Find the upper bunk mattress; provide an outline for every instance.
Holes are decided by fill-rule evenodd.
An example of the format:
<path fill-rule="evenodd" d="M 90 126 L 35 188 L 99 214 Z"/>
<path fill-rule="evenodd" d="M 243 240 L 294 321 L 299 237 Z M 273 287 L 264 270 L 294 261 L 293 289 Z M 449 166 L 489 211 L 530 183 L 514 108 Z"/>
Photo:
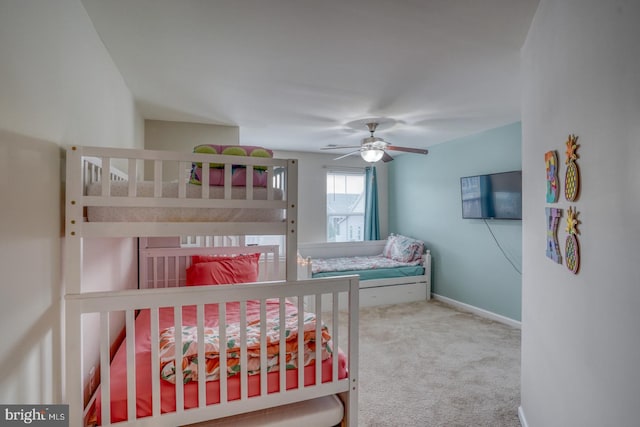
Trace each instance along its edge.
<path fill-rule="evenodd" d="M 285 220 L 285 213 L 283 209 L 260 208 L 202 208 L 180 207 L 116 207 L 88 206 L 87 211 L 87 221 L 92 222 L 277 222 Z M 154 183 L 150 181 L 142 181 L 137 183 L 137 197 L 154 197 Z M 126 197 L 128 193 L 128 181 L 113 181 L 111 185 L 111 196 L 118 197 Z M 178 199 L 178 182 L 162 183 L 162 197 Z M 200 199 L 202 192 L 201 185 L 187 184 L 186 193 L 186 199 Z M 224 199 L 224 187 L 218 186 L 209 186 L 209 199 Z M 246 200 L 246 187 L 234 186 L 231 191 L 233 200 Z M 253 200 L 267 200 L 267 188 L 253 187 Z M 100 182 L 87 187 L 87 196 L 100 196 L 102 189 Z M 282 190 L 273 188 L 273 200 L 283 200 Z"/>

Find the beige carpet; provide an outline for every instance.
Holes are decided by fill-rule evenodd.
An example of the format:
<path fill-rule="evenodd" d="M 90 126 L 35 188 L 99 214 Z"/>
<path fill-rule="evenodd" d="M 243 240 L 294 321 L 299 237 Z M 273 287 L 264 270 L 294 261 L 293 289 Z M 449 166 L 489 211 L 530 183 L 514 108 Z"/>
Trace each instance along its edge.
<path fill-rule="evenodd" d="M 439 302 L 424 302 L 365 308 L 360 310 L 359 407 L 359 426 L 427 426 L 520 427 L 517 411 L 520 400 L 520 330 L 457 310 Z"/>

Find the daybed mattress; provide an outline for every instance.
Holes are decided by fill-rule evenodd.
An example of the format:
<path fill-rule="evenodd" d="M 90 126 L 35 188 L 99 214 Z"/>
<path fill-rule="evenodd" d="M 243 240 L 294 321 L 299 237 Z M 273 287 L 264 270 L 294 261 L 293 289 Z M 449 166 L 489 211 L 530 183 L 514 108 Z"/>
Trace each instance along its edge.
<path fill-rule="evenodd" d="M 331 277 L 354 274 L 359 274 L 360 280 L 383 279 L 411 276 L 415 276 L 424 274 L 424 268 L 421 264 L 420 260 L 407 263 L 394 260 L 381 255 L 375 256 L 364 256 L 342 257 L 319 259 L 313 259 L 312 264 L 312 278 L 327 277 Z"/>
<path fill-rule="evenodd" d="M 136 350 L 135 365 L 137 392 L 137 418 L 146 417 L 152 414 L 152 382 L 150 368 L 151 364 L 150 317 L 150 310 L 141 310 L 135 321 L 135 336 Z M 111 363 L 111 422 L 127 420 L 126 341 L 121 344 Z M 161 380 L 161 413 L 176 412 L 175 396 L 175 384 Z M 184 385 L 184 409 L 198 407 L 198 381 L 193 381 Z M 230 401 L 240 399 L 240 374 L 227 377 L 227 399 Z M 220 388 L 219 381 L 206 381 L 207 405 L 220 403 Z M 218 304 L 205 305 L 205 327 L 215 327 L 218 323 Z M 159 330 L 173 326 L 173 308 L 161 308 L 159 312 Z M 184 326 L 196 324 L 196 306 L 184 306 L 182 322 Z M 260 375 L 249 375 L 248 380 L 248 396 L 260 395 Z M 239 303 L 227 303 L 227 323 L 238 322 L 240 318 Z M 257 301 L 247 301 L 246 319 L 259 318 L 261 304 Z M 286 389 L 298 388 L 298 369 L 287 369 L 286 374 Z M 279 371 L 267 373 L 268 393 L 277 392 L 279 388 Z M 332 357 L 322 361 L 322 382 L 332 381 Z M 347 377 L 346 356 L 337 348 L 338 358 L 338 378 L 342 379 Z M 266 307 L 267 317 L 279 317 L 279 300 L 267 300 Z M 315 362 L 304 368 L 305 385 L 315 384 Z M 96 398 L 97 420 L 100 421 L 100 391 Z"/>
<path fill-rule="evenodd" d="M 405 267 L 387 268 L 363 270 L 352 270 L 338 271 L 314 273 L 312 275 L 313 278 L 334 277 L 348 275 L 359 275 L 359 281 L 379 279 L 388 279 L 401 277 L 416 276 L 424 275 L 424 268 L 421 266 L 407 266 Z"/>
<path fill-rule="evenodd" d="M 285 217 L 284 210 L 259 208 L 255 209 L 225 208 L 189 208 L 173 207 L 169 208 L 145 207 L 106 207 L 88 206 L 87 211 L 87 221 L 92 222 L 276 222 L 283 221 Z M 111 196 L 124 197 L 128 195 L 128 181 L 113 181 L 111 185 Z M 137 197 L 153 197 L 154 191 L 154 183 L 150 181 L 142 181 L 137 184 Z M 172 183 L 162 183 L 162 198 L 178 198 L 178 183 Z M 186 198 L 200 199 L 202 192 L 201 185 L 187 184 Z M 224 199 L 224 187 L 216 186 L 209 186 L 209 199 Z M 246 187 L 234 186 L 232 190 L 232 199 L 243 201 L 246 197 Z M 253 187 L 253 200 L 267 200 L 267 188 Z M 101 183 L 89 185 L 87 192 L 87 196 L 101 196 Z M 283 192 L 279 189 L 273 189 L 275 200 L 282 200 Z"/>

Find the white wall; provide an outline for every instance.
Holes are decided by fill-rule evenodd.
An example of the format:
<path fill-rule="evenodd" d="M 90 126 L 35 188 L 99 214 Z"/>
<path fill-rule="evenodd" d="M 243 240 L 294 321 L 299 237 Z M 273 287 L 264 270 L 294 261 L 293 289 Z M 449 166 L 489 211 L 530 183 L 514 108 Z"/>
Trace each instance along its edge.
<path fill-rule="evenodd" d="M 144 145 L 145 149 L 192 152 L 194 147 L 202 144 L 235 145 L 239 144 L 239 128 L 236 126 L 228 126 L 198 123 L 178 122 L 154 120 L 145 120 Z M 164 179 L 168 180 L 177 179 L 177 172 L 171 170 L 164 174 Z M 152 163 L 145 167 L 146 179 L 152 179 L 153 175 Z"/>
<path fill-rule="evenodd" d="M 63 293 L 62 248 L 63 206 L 63 148 L 70 144 L 142 148 L 144 127 L 127 86 L 103 45 L 79 0 L 8 0 L 0 2 L 0 152 L 0 284 L 3 292 L 0 301 L 0 323 L 4 326 L 0 335 L 0 403 L 54 403 L 62 400 L 62 351 L 61 300 Z"/>
<path fill-rule="evenodd" d="M 640 256 L 640 119 L 640 57 L 638 47 L 640 36 L 640 2 L 620 0 L 542 0 L 522 51 L 523 93 L 522 115 L 523 133 L 524 208 L 523 237 L 522 414 L 529 427 L 606 426 L 626 427 L 638 426 L 640 421 L 640 332 L 640 285 L 638 267 Z M 560 226 L 559 241 L 563 243 L 567 207 L 575 206 L 580 213 L 581 268 L 577 276 L 545 257 L 545 207 L 555 205 L 545 203 L 545 185 L 544 152 L 555 149 L 564 160 L 564 143 L 570 133 L 578 134 L 582 187 L 580 200 L 569 204 L 562 195 L 556 206 L 566 211 Z"/>
<path fill-rule="evenodd" d="M 93 238 L 83 240 L 83 265 L 82 292 L 89 292 L 137 289 L 138 285 L 138 255 L 137 238 Z M 100 336 L 95 332 L 100 330 L 100 319 L 98 314 L 88 314 L 83 316 L 82 324 L 83 330 L 83 382 L 86 386 L 84 392 L 85 404 L 89 399 L 99 383 L 99 340 Z M 114 313 L 110 318 L 110 342 L 114 343 L 120 337 L 125 325 L 124 313 Z M 91 374 L 92 368 L 97 375 L 92 382 Z"/>
<path fill-rule="evenodd" d="M 298 243 L 326 242 L 326 171 L 331 168 L 358 168 L 363 169 L 370 164 L 363 161 L 360 156 L 353 155 L 340 160 L 333 160 L 339 155 L 335 154 L 312 153 L 283 151 L 275 151 L 274 156 L 278 158 L 294 158 L 299 160 L 298 167 L 299 171 L 298 194 L 299 201 L 298 218 Z M 380 162 L 375 163 L 377 177 L 380 217 L 380 232 L 382 238 L 386 238 L 388 231 L 388 181 L 387 164 Z"/>
<path fill-rule="evenodd" d="M 235 126 L 215 125 L 211 124 L 150 120 L 145 120 L 145 149 L 180 151 L 192 152 L 193 148 L 198 145 L 205 144 L 228 145 L 235 145 L 239 144 L 239 128 Z"/>

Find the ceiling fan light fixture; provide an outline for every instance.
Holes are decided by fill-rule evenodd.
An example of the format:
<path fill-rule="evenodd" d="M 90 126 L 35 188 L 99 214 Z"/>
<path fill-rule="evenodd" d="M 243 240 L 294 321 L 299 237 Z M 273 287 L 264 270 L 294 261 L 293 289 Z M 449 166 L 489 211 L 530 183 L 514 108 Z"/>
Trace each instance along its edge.
<path fill-rule="evenodd" d="M 363 160 L 370 163 L 374 163 L 378 161 L 382 158 L 384 154 L 384 150 L 380 148 L 373 147 L 371 148 L 363 148 L 361 151 L 361 156 Z"/>
<path fill-rule="evenodd" d="M 369 130 L 370 136 L 362 139 L 360 146 L 352 146 L 342 145 L 344 146 L 332 145 L 328 146 L 322 149 L 334 149 L 359 148 L 359 150 L 355 150 L 345 155 L 338 157 L 335 161 L 359 152 L 363 160 L 370 163 L 374 163 L 380 160 L 388 162 L 394 159 L 387 153 L 387 150 L 398 152 L 406 152 L 426 155 L 429 150 L 415 148 L 396 146 L 389 143 L 382 138 L 373 135 L 379 124 L 378 120 L 372 119 L 367 119 L 365 123 Z M 383 119 L 386 124 L 390 123 L 393 124 L 398 123 L 398 121 L 387 119 Z M 361 125 L 361 121 L 356 122 Z"/>

